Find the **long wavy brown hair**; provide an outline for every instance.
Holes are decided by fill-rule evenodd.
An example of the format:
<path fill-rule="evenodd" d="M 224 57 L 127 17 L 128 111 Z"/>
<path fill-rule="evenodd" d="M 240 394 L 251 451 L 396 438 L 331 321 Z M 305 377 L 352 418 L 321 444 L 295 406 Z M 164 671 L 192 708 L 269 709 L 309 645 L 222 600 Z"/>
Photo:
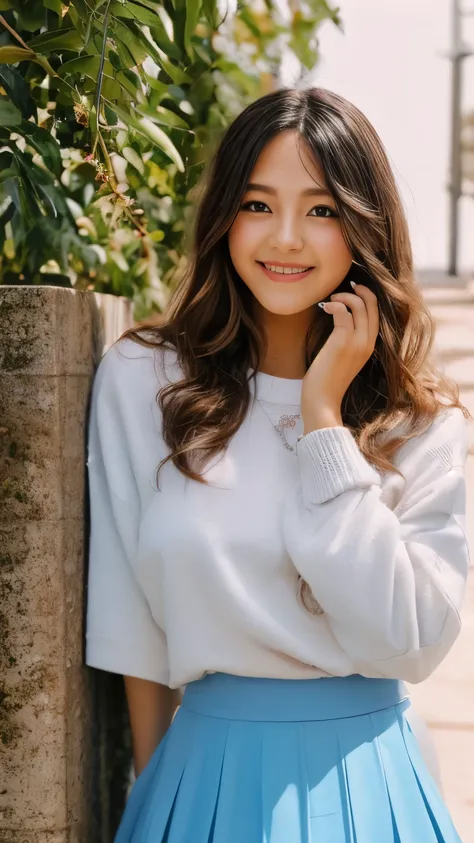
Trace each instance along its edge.
<path fill-rule="evenodd" d="M 251 173 L 263 148 L 278 133 L 292 128 L 308 146 L 325 177 L 336 204 L 344 236 L 355 262 L 337 290 L 350 290 L 349 279 L 365 284 L 377 294 L 380 311 L 380 332 L 373 355 L 346 391 L 342 408 L 343 423 L 351 429 L 365 458 L 382 471 L 395 470 L 391 459 L 401 444 L 427 428 L 443 405 L 461 407 L 458 387 L 436 371 L 430 356 L 435 327 L 414 279 L 412 256 L 407 224 L 391 168 L 380 138 L 366 117 L 345 98 L 319 87 L 302 90 L 284 88 L 261 97 L 242 112 L 227 129 L 203 179 L 187 268 L 159 324 L 138 326 L 123 334 L 145 346 L 174 348 L 184 377 L 163 387 L 156 397 L 163 416 L 163 437 L 171 453 L 158 466 L 158 471 L 170 459 L 184 475 L 200 482 L 207 482 L 198 468 L 200 458 L 209 459 L 223 450 L 244 420 L 251 401 L 248 369 L 258 370 L 266 339 L 252 315 L 252 294 L 237 273 L 230 258 L 227 234 L 239 210 Z M 332 332 L 333 320 L 319 310 L 306 336 L 306 362 L 309 366 Z"/>

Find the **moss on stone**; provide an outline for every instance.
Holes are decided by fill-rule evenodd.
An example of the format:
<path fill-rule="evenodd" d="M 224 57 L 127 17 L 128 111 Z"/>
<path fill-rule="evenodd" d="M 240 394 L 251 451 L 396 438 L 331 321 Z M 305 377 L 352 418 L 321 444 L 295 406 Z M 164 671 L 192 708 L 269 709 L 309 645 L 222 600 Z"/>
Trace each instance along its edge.
<path fill-rule="evenodd" d="M 8 554 L 0 554 L 0 569 L 7 568 L 11 570 L 13 566 L 13 561 L 11 555 L 7 553 Z"/>
<path fill-rule="evenodd" d="M 2 290 L 0 287 L 0 334 L 8 335 L 8 343 L 3 343 L 0 358 L 0 370 L 7 372 L 17 371 L 27 367 L 35 360 L 35 345 L 37 338 L 35 320 L 23 320 L 21 324 L 21 331 L 13 332 L 12 327 L 19 312 L 32 311 L 37 310 L 40 302 L 37 290 L 28 291 L 27 295 L 22 291 Z"/>
<path fill-rule="evenodd" d="M 28 502 L 28 497 L 26 493 L 20 489 L 15 488 L 14 484 L 11 478 L 6 478 L 0 486 L 0 500 L 4 500 L 13 498 L 22 503 Z"/>
<path fill-rule="evenodd" d="M 22 729 L 16 720 L 15 715 L 27 705 L 33 701 L 36 695 L 44 690 L 49 680 L 49 670 L 44 664 L 35 664 L 29 669 L 28 674 L 15 685 L 8 689 L 0 687 L 0 743 L 11 748 L 16 745 L 22 734 Z"/>

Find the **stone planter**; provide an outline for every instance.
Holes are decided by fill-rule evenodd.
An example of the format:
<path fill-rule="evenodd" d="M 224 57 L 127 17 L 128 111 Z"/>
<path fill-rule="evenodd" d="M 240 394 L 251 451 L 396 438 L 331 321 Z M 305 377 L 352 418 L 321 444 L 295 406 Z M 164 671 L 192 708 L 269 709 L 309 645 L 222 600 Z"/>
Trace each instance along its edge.
<path fill-rule="evenodd" d="M 123 805 L 129 756 L 122 679 L 83 667 L 83 629 L 88 527 L 85 461 L 86 423 L 92 377 L 103 352 L 132 322 L 132 304 L 126 299 L 56 287 L 0 286 L 0 843 L 110 843 Z"/>

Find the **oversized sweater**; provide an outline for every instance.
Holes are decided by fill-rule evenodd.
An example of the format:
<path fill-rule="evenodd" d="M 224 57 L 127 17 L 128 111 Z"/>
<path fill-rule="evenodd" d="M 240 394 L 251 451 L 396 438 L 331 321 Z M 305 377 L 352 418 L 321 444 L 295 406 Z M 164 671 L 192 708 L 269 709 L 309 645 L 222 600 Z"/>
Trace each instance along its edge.
<path fill-rule="evenodd" d="M 345 426 L 314 430 L 296 441 L 303 428 L 300 419 L 284 430 L 290 451 L 271 423 L 299 413 L 302 382 L 248 371 L 252 401 L 246 417 L 224 451 L 205 464 L 206 485 L 185 478 L 169 460 L 156 482 L 156 468 L 169 451 L 162 435 L 162 416 L 155 398 L 161 387 L 183 377 L 174 349 L 151 350 L 126 339 L 113 346 L 102 359 L 94 380 L 88 434 L 88 470 L 91 514 L 86 661 L 92 666 L 177 687 L 215 671 L 251 676 L 299 679 L 355 674 L 420 682 L 437 667 L 457 639 L 468 568 L 468 548 L 464 530 L 467 423 L 460 410 L 443 407 L 429 428 L 399 448 L 394 462 L 403 474 L 377 471 L 363 456 L 351 432 Z"/>

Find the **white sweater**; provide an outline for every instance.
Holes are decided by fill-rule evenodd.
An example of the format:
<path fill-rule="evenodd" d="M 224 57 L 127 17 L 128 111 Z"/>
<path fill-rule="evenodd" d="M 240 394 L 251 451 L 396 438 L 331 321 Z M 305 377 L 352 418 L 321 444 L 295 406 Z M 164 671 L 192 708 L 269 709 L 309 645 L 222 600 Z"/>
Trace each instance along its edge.
<path fill-rule="evenodd" d="M 468 567 L 468 549 L 464 531 L 467 424 L 460 410 L 443 409 L 429 429 L 398 450 L 396 462 L 405 479 L 392 472 L 382 475 L 365 460 L 348 428 L 336 427 L 311 432 L 298 442 L 296 455 L 284 447 L 267 414 L 277 422 L 281 414 L 298 414 L 302 381 L 274 377 L 258 372 L 249 385 L 258 397 L 225 452 L 207 464 L 208 487 L 186 479 L 169 461 L 159 474 L 160 491 L 156 487 L 156 467 L 168 451 L 161 434 L 161 415 L 155 399 L 161 385 L 182 378 L 174 351 L 150 350 L 125 339 L 106 352 L 94 380 L 89 428 L 88 462 L 91 520 L 86 662 L 92 666 L 179 687 L 212 671 L 241 675 L 297 679 L 358 673 L 368 677 L 391 677 L 419 683 L 438 666 L 457 638 Z M 301 600 L 300 576 L 308 583 L 310 611 Z M 293 445 L 302 428 L 300 420 L 286 436 Z"/>

